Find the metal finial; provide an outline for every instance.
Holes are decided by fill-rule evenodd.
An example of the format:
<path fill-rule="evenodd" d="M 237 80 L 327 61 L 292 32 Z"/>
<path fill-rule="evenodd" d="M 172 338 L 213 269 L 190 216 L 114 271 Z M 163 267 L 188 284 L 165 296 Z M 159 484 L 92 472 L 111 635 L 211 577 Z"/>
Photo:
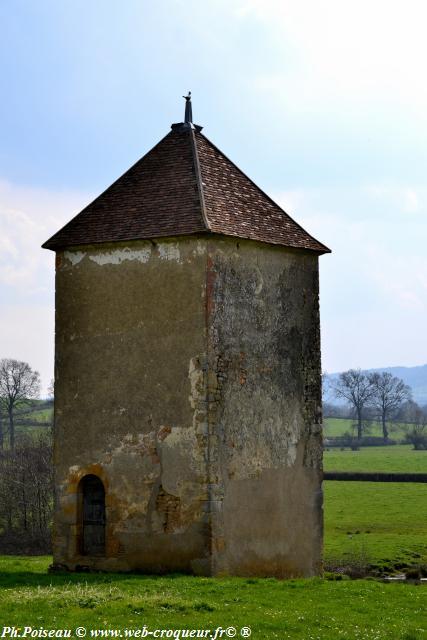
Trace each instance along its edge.
<path fill-rule="evenodd" d="M 187 96 L 183 96 L 183 97 L 186 101 L 185 106 L 185 123 L 192 123 L 192 114 L 191 95 L 191 91 L 189 91 Z"/>
<path fill-rule="evenodd" d="M 185 121 L 180 123 L 172 124 L 171 127 L 173 131 L 180 132 L 188 132 L 189 130 L 193 130 L 197 132 L 201 131 L 203 127 L 202 126 L 193 124 L 192 110 L 191 97 L 191 91 L 189 91 L 187 96 L 182 96 L 185 100 Z"/>

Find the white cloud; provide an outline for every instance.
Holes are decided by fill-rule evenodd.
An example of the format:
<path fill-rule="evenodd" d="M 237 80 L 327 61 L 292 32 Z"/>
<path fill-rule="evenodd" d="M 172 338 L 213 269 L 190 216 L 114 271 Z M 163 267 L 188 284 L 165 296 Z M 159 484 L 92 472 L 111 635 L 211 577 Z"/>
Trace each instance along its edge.
<path fill-rule="evenodd" d="M 47 285 L 47 271 L 51 276 L 52 253 L 41 249 L 41 244 L 82 208 L 89 200 L 89 194 L 69 191 L 58 191 L 14 185 L 4 180 L 0 180 L 0 285 L 23 291 L 45 289 Z"/>
<path fill-rule="evenodd" d="M 2 305 L 0 317 L 0 358 L 7 357 L 28 362 L 32 368 L 40 372 L 43 384 L 42 394 L 46 394 L 48 385 L 53 376 L 54 342 L 54 305 L 19 304 Z"/>
<path fill-rule="evenodd" d="M 419 212 L 420 208 L 420 204 L 418 196 L 416 192 L 411 189 L 407 189 L 405 196 L 405 202 L 404 209 L 406 212 L 413 213 Z"/>
<path fill-rule="evenodd" d="M 53 375 L 53 348 L 54 332 L 53 328 L 54 308 L 54 264 L 52 252 L 41 249 L 41 244 L 82 208 L 91 199 L 88 194 L 70 191 L 58 191 L 18 186 L 0 179 L 0 299 L 1 303 L 0 324 L 0 357 L 11 357 L 28 361 L 32 367 L 40 371 L 45 389 Z"/>
<path fill-rule="evenodd" d="M 375 185 L 366 187 L 366 193 L 372 196 L 378 200 L 390 204 L 395 211 L 396 207 L 400 212 L 411 213 L 426 213 L 427 209 L 427 189 L 424 187 L 411 187 Z"/>
<path fill-rule="evenodd" d="M 318 110 L 332 104 L 334 113 L 345 104 L 349 110 L 369 111 L 376 102 L 380 102 L 385 114 L 399 104 L 403 104 L 413 113 L 425 119 L 424 109 L 427 104 L 427 84 L 422 81 L 427 53 L 427 41 L 425 37 L 425 25 L 427 21 L 427 4 L 422 0 L 399 0 L 392 2 L 385 0 L 360 0 L 356 2 L 305 0 L 241 0 L 235 14 L 242 20 L 253 20 L 265 25 L 276 48 L 277 57 L 272 69 L 254 77 L 254 87 L 264 91 L 272 90 L 276 98 L 281 98 L 288 108 Z"/>

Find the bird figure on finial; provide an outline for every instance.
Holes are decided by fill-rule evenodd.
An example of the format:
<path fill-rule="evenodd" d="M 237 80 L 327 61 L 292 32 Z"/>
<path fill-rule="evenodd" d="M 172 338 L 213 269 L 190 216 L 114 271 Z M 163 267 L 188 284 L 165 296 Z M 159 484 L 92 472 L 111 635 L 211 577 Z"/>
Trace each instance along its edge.
<path fill-rule="evenodd" d="M 191 95 L 191 91 L 189 91 L 187 96 L 183 96 L 183 97 L 186 101 L 185 106 L 185 122 L 188 123 L 192 123 L 192 114 Z"/>

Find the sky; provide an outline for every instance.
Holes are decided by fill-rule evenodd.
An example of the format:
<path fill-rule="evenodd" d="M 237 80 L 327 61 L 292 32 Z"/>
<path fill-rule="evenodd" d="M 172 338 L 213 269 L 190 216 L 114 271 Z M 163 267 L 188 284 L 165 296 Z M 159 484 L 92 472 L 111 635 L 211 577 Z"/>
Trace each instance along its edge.
<path fill-rule="evenodd" d="M 427 363 L 427 125 L 427 84 L 425 80 L 427 4 L 422 0 L 214 0 L 210 1 L 148 0 L 18 0 L 0 3 L 0 69 L 3 90 L 0 109 L 0 356 L 24 360 L 41 373 L 45 393 L 53 373 L 54 309 L 54 255 L 39 246 L 163 137 L 173 123 L 183 120 L 184 102 L 181 96 L 192 90 L 194 121 L 204 126 L 204 134 L 315 237 L 334 251 L 320 258 L 322 367 L 330 372 L 356 367 L 414 366 Z"/>

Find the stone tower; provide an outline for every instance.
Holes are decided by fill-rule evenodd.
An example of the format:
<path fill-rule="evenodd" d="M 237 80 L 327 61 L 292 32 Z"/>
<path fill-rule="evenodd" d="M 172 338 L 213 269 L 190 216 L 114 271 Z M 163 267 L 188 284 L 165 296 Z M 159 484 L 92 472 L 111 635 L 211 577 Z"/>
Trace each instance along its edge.
<path fill-rule="evenodd" d="M 317 574 L 321 566 L 322 528 L 322 452 L 318 278 L 318 256 L 329 250 L 300 227 L 201 133 L 201 127 L 193 124 L 188 98 L 185 122 L 172 125 L 172 130 L 147 154 L 42 246 L 56 252 L 56 303 L 54 455 L 55 471 L 54 564 L 74 570 L 83 567 L 105 570 L 158 572 L 179 571 L 205 575 L 308 576 Z"/>

